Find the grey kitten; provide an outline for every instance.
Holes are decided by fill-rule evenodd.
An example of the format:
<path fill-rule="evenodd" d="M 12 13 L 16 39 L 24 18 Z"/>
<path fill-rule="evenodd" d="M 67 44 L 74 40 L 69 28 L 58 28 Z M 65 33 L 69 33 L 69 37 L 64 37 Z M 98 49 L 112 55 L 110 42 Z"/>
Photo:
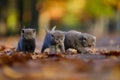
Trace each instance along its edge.
<path fill-rule="evenodd" d="M 65 37 L 64 32 L 57 30 L 54 29 L 57 27 L 52 27 L 54 28 L 50 31 L 46 30 L 46 34 L 43 45 L 41 50 L 42 54 L 46 48 L 50 48 L 51 51 L 49 51 L 55 53 L 58 52 L 59 49 L 63 54 L 65 52 L 64 43 L 64 41 Z"/>
<path fill-rule="evenodd" d="M 85 51 L 85 48 L 90 48 L 95 46 L 96 41 L 96 37 L 90 34 L 84 33 L 79 32 L 74 30 L 72 30 L 65 33 L 65 35 L 64 46 L 65 44 L 65 50 L 69 49 L 70 48 L 76 49 L 77 51 L 77 52 L 81 53 Z"/>
<path fill-rule="evenodd" d="M 26 29 L 22 29 L 21 32 L 21 37 L 18 43 L 17 50 L 17 51 L 28 52 L 34 52 L 35 48 L 35 42 L 36 34 L 36 30 L 35 29 L 27 28 Z"/>

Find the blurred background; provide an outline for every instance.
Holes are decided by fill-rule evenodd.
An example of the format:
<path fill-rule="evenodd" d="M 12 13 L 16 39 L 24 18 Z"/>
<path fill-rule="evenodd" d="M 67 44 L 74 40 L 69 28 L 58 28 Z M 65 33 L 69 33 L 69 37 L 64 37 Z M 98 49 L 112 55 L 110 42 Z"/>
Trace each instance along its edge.
<path fill-rule="evenodd" d="M 20 30 L 23 28 L 33 28 L 37 29 L 37 33 L 42 41 L 45 34 L 45 27 L 47 27 L 50 29 L 54 26 L 56 25 L 58 30 L 59 29 L 65 31 L 73 29 L 76 30 L 83 32 L 90 33 L 98 37 L 109 35 L 119 35 L 120 25 L 120 0 L 0 0 L 0 36 L 11 36 L 20 35 Z M 110 43 L 114 43 L 115 42 L 111 40 Z M 118 42 L 120 39 L 119 37 Z M 102 40 L 103 42 L 105 41 L 103 40 Z"/>
<path fill-rule="evenodd" d="M 120 0 L 0 0 L 0 80 L 39 80 L 38 77 L 42 80 L 55 80 L 63 80 L 99 80 L 120 80 L 120 25 Z M 36 48 L 35 52 L 40 52 L 41 47 L 43 43 L 45 32 L 45 27 L 48 27 L 50 29 L 56 25 L 57 29 L 65 31 L 72 30 L 72 29 L 87 33 L 93 34 L 97 37 L 95 50 L 92 51 L 94 52 L 98 49 L 98 54 L 99 52 L 99 47 L 102 51 L 103 48 L 103 54 L 104 53 L 104 51 L 106 56 L 97 54 L 89 55 L 90 54 L 82 55 L 71 54 L 59 56 L 61 55 L 59 55 L 46 57 L 39 55 L 36 53 L 32 55 L 31 54 L 27 56 L 20 54 L 20 55 L 13 51 L 15 47 L 16 49 L 18 42 L 20 38 L 20 32 L 22 28 L 35 28 L 37 31 Z M 105 48 L 110 49 L 111 52 L 107 54 L 107 50 L 104 50 Z M 12 55 L 12 53 L 15 53 L 15 54 Z M 112 52 L 113 49 L 113 54 Z M 7 54 L 5 55 L 2 54 Z"/>

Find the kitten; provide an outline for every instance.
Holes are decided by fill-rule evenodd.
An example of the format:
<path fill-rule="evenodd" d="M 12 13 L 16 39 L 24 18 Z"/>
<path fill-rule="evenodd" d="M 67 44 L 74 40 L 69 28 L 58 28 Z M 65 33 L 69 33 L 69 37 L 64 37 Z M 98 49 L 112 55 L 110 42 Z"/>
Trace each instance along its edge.
<path fill-rule="evenodd" d="M 65 35 L 64 37 L 64 32 L 57 30 L 54 29 L 57 27 L 52 27 L 54 28 L 50 31 L 46 30 L 46 35 L 44 39 L 44 41 L 41 51 L 42 54 L 45 50 L 45 49 L 50 48 L 50 52 L 52 53 L 56 53 L 60 51 L 60 52 L 64 53 L 65 52 L 64 43 Z"/>
<path fill-rule="evenodd" d="M 76 52 L 83 53 L 84 53 L 86 48 L 90 48 L 95 46 L 96 41 L 96 37 L 90 34 L 84 33 L 79 32 L 74 30 L 72 30 L 65 33 L 65 35 L 64 46 L 65 44 L 65 50 L 69 49 L 70 48 L 76 49 L 78 51 Z"/>
<path fill-rule="evenodd" d="M 22 29 L 21 32 L 21 37 L 18 43 L 17 51 L 26 52 L 34 52 L 35 48 L 36 45 L 35 45 L 36 31 L 35 29 L 27 28 L 26 29 Z"/>

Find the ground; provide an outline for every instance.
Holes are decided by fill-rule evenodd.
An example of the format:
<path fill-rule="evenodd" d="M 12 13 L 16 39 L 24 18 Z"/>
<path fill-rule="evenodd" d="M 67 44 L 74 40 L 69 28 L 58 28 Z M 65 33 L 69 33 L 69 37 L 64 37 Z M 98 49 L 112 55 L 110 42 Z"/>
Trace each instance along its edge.
<path fill-rule="evenodd" d="M 16 52 L 15 49 L 16 48 L 19 37 L 14 37 L 0 38 L 0 80 L 119 80 L 120 78 L 120 38 L 117 36 L 109 36 L 105 37 L 102 37 L 97 39 L 97 43 L 95 48 L 92 53 L 88 54 L 81 54 L 74 52 L 69 53 L 51 54 L 44 53 L 42 54 L 41 55 L 40 50 L 42 43 L 39 38 L 35 41 L 37 41 L 36 45 L 37 45 L 35 53 L 27 53 L 25 54 L 21 52 Z"/>

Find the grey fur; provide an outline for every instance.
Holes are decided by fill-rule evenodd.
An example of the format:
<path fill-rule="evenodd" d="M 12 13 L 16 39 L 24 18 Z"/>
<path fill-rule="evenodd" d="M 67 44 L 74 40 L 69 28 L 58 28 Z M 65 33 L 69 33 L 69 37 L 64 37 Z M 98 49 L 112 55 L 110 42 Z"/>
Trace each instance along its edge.
<path fill-rule="evenodd" d="M 18 43 L 17 50 L 17 51 L 26 52 L 34 52 L 36 45 L 35 45 L 36 31 L 35 29 L 28 28 L 26 29 L 22 29 L 21 32 L 21 37 Z"/>
<path fill-rule="evenodd" d="M 65 37 L 64 32 L 57 30 L 54 29 L 57 27 L 53 27 L 51 31 L 46 30 L 46 36 L 45 36 L 43 45 L 41 50 L 42 54 L 46 48 L 51 48 L 49 49 L 53 50 L 53 48 L 55 48 L 55 52 L 57 52 L 57 50 L 60 50 L 61 52 L 65 52 L 64 43 L 64 41 Z M 52 52 L 53 51 L 51 51 L 51 52 Z"/>
<path fill-rule="evenodd" d="M 65 33 L 65 35 L 64 46 L 65 44 L 65 50 L 69 49 L 70 48 L 76 49 L 79 53 L 84 52 L 83 50 L 85 50 L 85 48 L 89 47 L 87 48 L 94 47 L 96 42 L 96 37 L 90 34 L 84 33 L 79 32 L 74 30 L 72 30 Z"/>

